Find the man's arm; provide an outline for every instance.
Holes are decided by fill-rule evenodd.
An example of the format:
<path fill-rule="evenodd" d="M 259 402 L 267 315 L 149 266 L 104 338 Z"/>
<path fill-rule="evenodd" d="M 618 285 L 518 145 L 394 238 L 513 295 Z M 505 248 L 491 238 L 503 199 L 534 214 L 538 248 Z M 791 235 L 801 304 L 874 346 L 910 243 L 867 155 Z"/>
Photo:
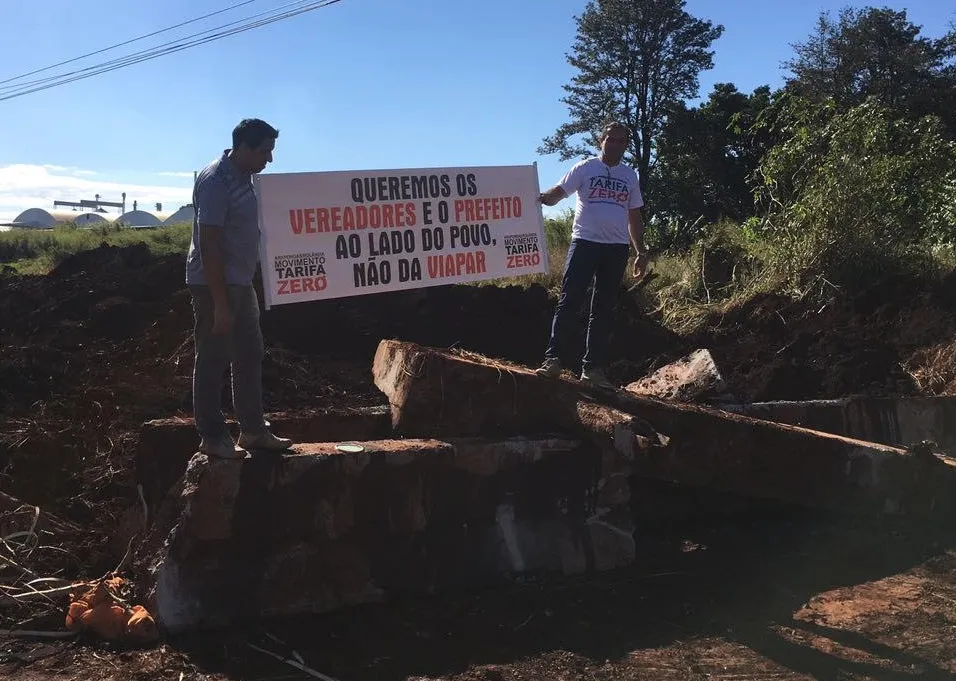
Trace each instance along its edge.
<path fill-rule="evenodd" d="M 200 245 L 204 274 L 214 302 L 218 305 L 227 302 L 227 291 L 225 279 L 225 269 L 220 244 L 222 227 L 217 225 L 199 224 Z"/>
<path fill-rule="evenodd" d="M 214 305 L 214 316 L 213 333 L 227 333 L 232 327 L 232 315 L 229 303 L 225 275 L 225 266 L 221 245 L 221 237 L 227 209 L 228 199 L 225 189 L 217 180 L 209 179 L 198 188 L 197 195 L 197 218 L 199 222 L 199 245 L 204 274 Z"/>
<path fill-rule="evenodd" d="M 563 188 L 559 185 L 555 185 L 555 186 L 539 195 L 539 199 L 542 204 L 548 206 L 553 206 L 568 196 Z"/>
<path fill-rule="evenodd" d="M 630 208 L 628 214 L 628 224 L 630 239 L 636 253 L 633 269 L 633 276 L 638 279 L 642 277 L 646 271 L 648 262 L 648 250 L 644 242 L 644 234 L 645 230 L 641 208 Z"/>

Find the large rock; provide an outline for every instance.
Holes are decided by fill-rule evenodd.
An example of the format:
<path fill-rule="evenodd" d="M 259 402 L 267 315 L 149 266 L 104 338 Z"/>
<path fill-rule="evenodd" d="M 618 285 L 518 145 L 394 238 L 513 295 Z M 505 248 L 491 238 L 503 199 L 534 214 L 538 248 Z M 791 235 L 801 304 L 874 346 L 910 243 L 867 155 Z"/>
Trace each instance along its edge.
<path fill-rule="evenodd" d="M 513 432 L 530 426 L 538 430 L 563 428 L 584 433 L 589 428 L 569 415 L 582 400 L 637 417 L 647 433 L 660 433 L 651 446 L 636 447 L 633 468 L 636 475 L 788 502 L 854 511 L 916 514 L 943 510 L 953 505 L 956 467 L 951 459 L 755 419 L 702 406 L 669 402 L 619 391 L 592 390 L 577 382 L 536 377 L 529 369 L 474 356 L 394 341 L 382 341 L 374 361 L 375 384 L 388 396 L 395 428 L 401 433 L 484 433 L 502 429 Z"/>
<path fill-rule="evenodd" d="M 569 574 L 620 567 L 633 562 L 635 552 L 626 469 L 618 457 L 561 437 L 535 439 L 517 438 L 494 441 L 467 439 L 454 441 L 416 440 L 362 442 L 363 452 L 338 452 L 334 444 L 297 445 L 292 454 L 281 457 L 254 456 L 241 462 L 213 460 L 197 453 L 174 491 L 167 496 L 148 543 L 149 569 L 155 584 L 150 604 L 163 628 L 173 631 L 219 625 L 244 617 L 323 612 L 346 605 L 376 601 L 396 593 L 425 593 L 504 580 L 518 573 L 548 571 Z"/>
<path fill-rule="evenodd" d="M 633 382 L 625 387 L 627 391 L 638 395 L 654 397 L 682 402 L 733 402 L 734 398 L 723 378 L 710 352 L 705 349 L 699 349 L 677 361 L 662 367 L 649 376 Z"/>

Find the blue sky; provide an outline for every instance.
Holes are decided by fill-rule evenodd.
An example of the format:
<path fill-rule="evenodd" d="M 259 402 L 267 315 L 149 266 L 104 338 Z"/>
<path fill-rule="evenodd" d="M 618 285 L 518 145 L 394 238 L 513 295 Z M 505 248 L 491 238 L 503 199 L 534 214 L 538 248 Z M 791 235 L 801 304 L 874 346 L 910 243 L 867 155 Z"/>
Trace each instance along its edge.
<path fill-rule="evenodd" d="M 115 201 L 122 190 L 145 207 L 159 200 L 170 211 L 189 201 L 192 174 L 228 146 L 230 129 L 244 116 L 263 117 L 281 130 L 272 171 L 281 172 L 356 169 L 525 164 L 538 161 L 541 186 L 551 186 L 569 166 L 555 156 L 539 156 L 535 148 L 566 119 L 561 87 L 573 74 L 565 59 L 574 39 L 574 16 L 582 11 L 586 0 L 485 0 L 479 3 L 444 0 L 342 0 L 337 4 L 222 40 L 50 90 L 0 102 L 0 215 L 8 216 L 32 205 L 52 209 L 53 198 L 90 198 L 96 193 Z M 3 48 L 0 81 L 234 4 L 236 0 L 166 0 L 157 3 L 122 0 L 47 0 L 1 3 L 0 22 Z M 725 25 L 725 35 L 715 44 L 715 68 L 701 75 L 701 96 L 716 82 L 732 82 L 747 93 L 763 83 L 778 87 L 785 76 L 780 63 L 793 56 L 792 44 L 810 36 L 820 11 L 871 4 L 905 10 L 926 36 L 939 37 L 956 17 L 956 12 L 938 0 L 874 3 L 747 0 L 688 0 L 686 9 L 695 16 Z M 231 12 L 71 65 L 79 68 L 285 4 L 291 0 L 257 0 Z"/>

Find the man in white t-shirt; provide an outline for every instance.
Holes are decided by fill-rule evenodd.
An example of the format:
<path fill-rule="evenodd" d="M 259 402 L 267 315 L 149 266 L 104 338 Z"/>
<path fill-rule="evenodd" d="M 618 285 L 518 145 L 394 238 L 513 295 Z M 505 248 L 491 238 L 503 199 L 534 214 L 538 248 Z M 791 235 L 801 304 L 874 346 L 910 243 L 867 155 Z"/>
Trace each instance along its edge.
<path fill-rule="evenodd" d="M 558 376 L 567 358 L 576 316 L 588 287 L 593 281 L 586 349 L 582 365 L 581 380 L 598 387 L 614 388 L 605 375 L 606 354 L 613 326 L 614 310 L 619 289 L 627 267 L 631 243 L 637 252 L 632 274 L 637 278 L 643 277 L 648 262 L 647 249 L 644 243 L 644 225 L 641 212 L 643 201 L 637 172 L 620 162 L 630 140 L 627 128 L 619 123 L 610 123 L 601 131 L 601 155 L 578 162 L 556 186 L 538 196 L 542 204 L 552 206 L 574 193 L 578 193 L 571 242 L 566 261 L 560 297 L 554 315 L 550 340 L 542 366 L 535 371 L 541 376 Z"/>

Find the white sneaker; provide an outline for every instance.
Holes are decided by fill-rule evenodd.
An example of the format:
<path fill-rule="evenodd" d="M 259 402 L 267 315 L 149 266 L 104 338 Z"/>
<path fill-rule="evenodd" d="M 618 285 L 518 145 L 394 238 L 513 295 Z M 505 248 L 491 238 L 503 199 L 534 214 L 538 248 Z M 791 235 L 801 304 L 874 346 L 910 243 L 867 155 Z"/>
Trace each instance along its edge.
<path fill-rule="evenodd" d="M 540 367 L 535 370 L 535 374 L 545 377 L 556 377 L 560 375 L 562 369 L 560 361 L 554 358 L 546 358 Z"/>
<path fill-rule="evenodd" d="M 247 452 L 236 444 L 228 434 L 220 438 L 210 439 L 203 438 L 199 447 L 199 452 L 222 459 L 240 459 L 245 458 Z"/>
<path fill-rule="evenodd" d="M 617 388 L 606 376 L 602 370 L 598 369 L 587 369 L 582 372 L 580 379 L 581 381 L 595 387 L 606 389 L 615 389 Z"/>
<path fill-rule="evenodd" d="M 271 451 L 281 451 L 289 449 L 293 443 L 291 439 L 278 437 L 267 429 L 254 435 L 244 433 L 240 435 L 238 446 L 247 450 L 253 450 L 257 449 Z"/>

